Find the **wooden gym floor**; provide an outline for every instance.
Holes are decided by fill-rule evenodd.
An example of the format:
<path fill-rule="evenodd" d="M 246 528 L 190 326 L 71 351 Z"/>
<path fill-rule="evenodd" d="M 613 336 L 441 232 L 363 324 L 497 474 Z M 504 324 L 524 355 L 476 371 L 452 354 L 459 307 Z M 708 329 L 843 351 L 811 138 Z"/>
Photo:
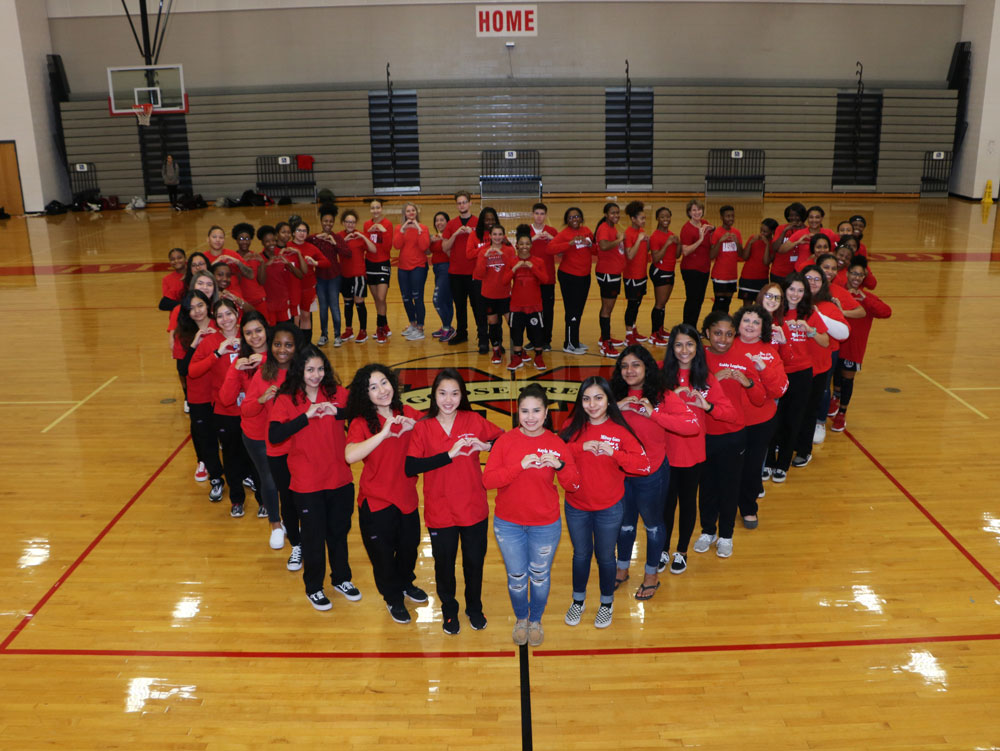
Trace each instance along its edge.
<path fill-rule="evenodd" d="M 1000 690 L 1000 510 L 996 491 L 1000 361 L 995 330 L 1000 262 L 994 212 L 962 201 L 826 197 L 828 225 L 855 212 L 866 215 L 879 295 L 894 307 L 893 319 L 876 322 L 844 434 L 830 434 L 807 469 L 794 469 L 784 487 L 768 484 L 758 531 L 738 530 L 732 559 L 692 554 L 687 574 L 670 577 L 647 604 L 632 599 L 638 570 L 617 596 L 614 625 L 606 631 L 561 622 L 570 595 L 570 542 L 564 534 L 555 566 L 543 647 L 521 653 L 510 642 L 511 615 L 499 551 L 491 543 L 484 585 L 489 629 L 444 636 L 435 597 L 406 628 L 392 623 L 381 604 L 355 526 L 350 547 L 361 603 L 336 598 L 332 612 L 316 613 L 303 596 L 301 578 L 283 567 L 288 552 L 268 549 L 265 520 L 234 519 L 193 480 L 194 458 L 164 331 L 166 315 L 155 309 L 168 248 L 201 249 L 209 225 L 281 220 L 293 209 L 314 222 L 311 206 L 170 213 L 165 209 L 10 220 L 0 224 L 0 297 L 6 352 L 0 369 L 3 469 L 0 493 L 0 748 L 145 749 L 357 748 L 518 749 L 527 729 L 536 748 L 871 749 L 994 749 L 1000 747 L 996 705 Z M 473 351 L 396 338 L 328 350 L 342 379 L 368 359 L 407 365 L 411 384 L 445 364 L 475 368 L 493 419 L 509 428 L 509 378 Z M 553 352 L 547 379 L 570 382 L 610 361 Z M 779 217 L 786 200 L 738 200 L 737 227 L 753 233 L 763 215 Z M 434 593 L 430 545 L 424 541 L 417 582 Z M 597 341 L 597 285 L 588 304 L 585 339 Z M 405 326 L 395 279 L 391 288 L 390 322 L 397 333 Z M 684 293 L 679 284 L 667 310 L 667 324 L 677 321 Z M 593 228 L 603 202 L 590 200 L 582 205 Z M 683 218 L 683 199 L 669 199 L 678 230 Z M 498 207 L 510 216 L 529 207 L 527 200 Z M 567 201 L 552 201 L 551 217 L 558 226 Z M 443 205 L 425 204 L 424 222 Z M 639 326 L 648 329 L 648 299 Z"/>

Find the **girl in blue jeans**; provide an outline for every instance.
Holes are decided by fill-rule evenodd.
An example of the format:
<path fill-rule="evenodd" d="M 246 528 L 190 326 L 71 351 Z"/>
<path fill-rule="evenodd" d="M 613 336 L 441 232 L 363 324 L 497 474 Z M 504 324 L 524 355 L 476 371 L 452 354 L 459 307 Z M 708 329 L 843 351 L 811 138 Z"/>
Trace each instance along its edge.
<path fill-rule="evenodd" d="M 645 476 L 652 470 L 647 454 L 619 410 L 608 382 L 600 376 L 592 376 L 582 382 L 569 425 L 559 434 L 569 445 L 580 471 L 581 480 L 579 490 L 566 492 L 565 507 L 567 526 L 573 546 L 573 599 L 564 619 L 568 626 L 579 625 L 585 605 L 586 588 L 592 559 L 596 557 L 599 577 L 600 603 L 594 622 L 596 628 L 607 628 L 612 623 L 616 568 L 615 550 L 622 519 L 625 474 Z"/>
<path fill-rule="evenodd" d="M 509 595 L 516 619 L 512 637 L 517 645 L 539 646 L 545 637 L 540 622 L 548 600 L 551 567 L 561 534 L 559 495 L 554 483 L 556 478 L 567 492 L 578 490 L 580 478 L 572 453 L 564 442 L 547 428 L 548 401 L 544 389 L 537 382 L 522 389 L 518 398 L 518 426 L 499 437 L 494 444 L 483 473 L 483 484 L 486 489 L 496 489 L 494 531 L 507 571 Z"/>

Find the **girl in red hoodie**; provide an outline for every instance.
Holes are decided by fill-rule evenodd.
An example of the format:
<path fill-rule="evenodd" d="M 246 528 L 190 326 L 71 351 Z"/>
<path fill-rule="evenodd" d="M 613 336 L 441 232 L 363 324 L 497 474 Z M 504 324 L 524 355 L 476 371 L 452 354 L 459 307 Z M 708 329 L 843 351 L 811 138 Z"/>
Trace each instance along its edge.
<path fill-rule="evenodd" d="M 568 626 L 579 625 L 583 613 L 592 557 L 597 559 L 601 603 L 595 615 L 594 626 L 607 629 L 612 623 L 616 572 L 615 548 L 621 524 L 626 475 L 648 476 L 652 470 L 649 459 L 639 440 L 622 415 L 609 385 L 603 377 L 593 375 L 581 383 L 571 419 L 559 436 L 569 444 L 580 473 L 580 486 L 577 491 L 567 492 L 565 500 L 566 523 L 573 546 L 572 571 L 573 599 L 564 619 Z"/>

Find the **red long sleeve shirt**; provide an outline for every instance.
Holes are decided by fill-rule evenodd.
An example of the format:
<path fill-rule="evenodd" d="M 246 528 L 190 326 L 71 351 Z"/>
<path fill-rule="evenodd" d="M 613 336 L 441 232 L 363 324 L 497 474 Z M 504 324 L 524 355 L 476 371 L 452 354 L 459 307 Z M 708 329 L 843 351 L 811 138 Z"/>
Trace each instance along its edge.
<path fill-rule="evenodd" d="M 218 332 L 208 335 L 200 341 L 190 362 L 188 370 L 188 402 L 193 403 L 215 403 L 220 388 L 230 365 L 238 357 L 237 352 L 231 352 L 216 358 L 216 351 L 226 337 Z M 239 415 L 237 410 L 216 407 L 215 412 L 226 415 Z"/>
<path fill-rule="evenodd" d="M 889 318 L 892 313 L 891 307 L 885 303 L 870 291 L 864 293 L 865 298 L 857 301 L 866 312 L 865 318 L 857 319 L 852 319 L 851 333 L 847 340 L 843 342 L 840 352 L 840 357 L 860 364 L 864 358 L 872 324 L 875 318 Z"/>
<path fill-rule="evenodd" d="M 161 281 L 162 296 L 175 301 L 180 301 L 183 297 L 185 292 L 184 281 L 184 273 L 170 272 Z"/>
<path fill-rule="evenodd" d="M 667 433 L 672 432 L 682 435 L 695 435 L 700 431 L 700 427 L 697 417 L 675 393 L 668 391 L 660 402 L 656 404 L 652 413 L 648 413 L 643 405 L 631 403 L 622 410 L 623 416 L 638 437 L 647 454 L 654 472 L 661 465 L 666 457 L 667 445 Z M 627 395 L 642 398 L 642 389 L 630 389 Z"/>
<path fill-rule="evenodd" d="M 469 259 L 465 253 L 469 235 L 462 234 L 455 238 L 450 251 L 449 274 L 471 275 L 475 264 L 475 259 Z M 464 220 L 460 217 L 451 218 L 441 235 L 444 240 L 450 240 L 461 227 L 466 226 L 473 230 L 477 227 L 478 218 L 473 216 Z"/>
<path fill-rule="evenodd" d="M 699 424 L 698 434 L 683 436 L 673 433 L 667 433 L 667 456 L 672 467 L 690 467 L 705 461 L 705 436 L 707 424 L 707 416 L 704 410 L 697 407 L 689 407 L 696 416 Z M 709 374 L 706 384 L 707 388 L 699 390 L 702 395 L 713 406 L 712 413 L 715 418 L 721 421 L 735 422 L 740 419 L 737 409 L 732 405 L 721 386 L 713 375 Z M 678 386 L 690 387 L 688 370 L 680 370 L 678 374 Z M 685 395 L 678 395 L 686 404 L 691 400 Z"/>
<path fill-rule="evenodd" d="M 443 528 L 455 526 L 471 526 L 489 517 L 489 508 L 480 465 L 480 452 L 475 451 L 468 454 L 456 456 L 445 466 L 423 473 L 424 520 L 428 528 Z M 418 421 L 413 430 L 407 456 L 426 458 L 448 452 L 457 441 L 464 437 L 476 438 L 488 444 L 503 435 L 503 430 L 472 411 L 458 410 L 450 433 L 446 433 L 438 418 L 426 418 Z"/>
<path fill-rule="evenodd" d="M 750 426 L 765 422 L 773 417 L 776 411 L 776 401 L 787 391 L 788 381 L 782 360 L 775 346 L 761 342 L 747 344 L 738 338 L 734 342 L 729 353 L 733 360 L 746 360 L 750 367 L 747 372 L 750 378 L 761 381 L 767 397 L 759 406 L 752 403 L 743 406 L 746 425 Z M 764 371 L 758 371 L 755 364 L 749 359 L 749 355 L 759 355 L 766 364 Z"/>
<path fill-rule="evenodd" d="M 535 437 L 526 436 L 518 427 L 505 433 L 495 442 L 483 473 L 484 486 L 488 489 L 497 489 L 494 516 L 511 523 L 534 526 L 548 525 L 560 520 L 559 494 L 554 484 L 556 477 L 567 493 L 579 489 L 580 477 L 572 452 L 559 437 L 547 430 Z M 559 472 L 549 467 L 524 469 L 521 464 L 524 457 L 530 454 L 541 456 L 546 453 L 556 454 L 565 465 Z"/>
<path fill-rule="evenodd" d="M 654 469 L 648 456 L 637 438 L 624 428 L 609 419 L 599 425 L 587 424 L 568 444 L 576 462 L 580 476 L 580 485 L 578 491 L 566 493 L 566 501 L 579 510 L 598 511 L 611 507 L 624 497 L 624 482 L 626 475 L 646 476 Z M 596 455 L 582 448 L 584 443 L 593 440 L 607 442 L 616 449 L 612 455 Z"/>
<path fill-rule="evenodd" d="M 257 371 L 259 366 L 246 370 L 237 369 L 234 361 L 228 369 L 218 393 L 218 401 L 216 407 L 217 412 L 220 404 L 224 407 L 234 409 L 236 414 L 241 415 L 241 429 L 244 421 L 242 417 L 242 403 L 246 397 L 246 394 L 253 376 Z"/>
<path fill-rule="evenodd" d="M 344 277 L 352 277 L 364 276 L 366 272 L 365 257 L 367 246 L 362 238 L 354 238 L 350 240 L 346 240 L 347 231 L 342 231 L 337 234 L 341 241 L 345 243 L 349 251 L 350 255 L 345 255 L 341 263 L 342 273 Z"/>
<path fill-rule="evenodd" d="M 785 338 L 785 342 L 778 345 L 778 351 L 782 358 L 786 374 L 799 372 L 812 367 L 812 360 L 807 343 L 808 339 L 803 331 L 790 329 L 789 324 L 796 319 L 786 315 L 783 319 L 779 312 L 774 317 L 774 327 L 781 328 Z M 812 327 L 822 333 L 826 333 L 826 325 L 814 310 L 805 320 Z"/>
<path fill-rule="evenodd" d="M 544 276 L 541 282 L 543 284 L 555 284 L 555 263 L 553 255 L 548 252 L 548 247 L 551 242 L 549 239 L 542 239 L 537 236 L 542 232 L 546 232 L 554 238 L 558 235 L 558 231 L 553 227 L 546 225 L 540 230 L 531 225 L 532 241 L 531 254 L 533 258 L 537 258 L 542 265 L 544 272 Z"/>
<path fill-rule="evenodd" d="M 241 408 L 242 419 L 241 424 L 243 431 L 248 438 L 265 441 L 267 455 L 276 457 L 286 455 L 288 451 L 288 441 L 277 444 L 272 444 L 269 439 L 268 430 L 271 412 L 274 406 L 276 397 L 271 398 L 262 404 L 258 400 L 270 386 L 275 384 L 279 389 L 287 377 L 287 369 L 278 369 L 276 380 L 272 382 L 264 380 L 259 367 L 250 380 Z"/>
<path fill-rule="evenodd" d="M 594 256 L 597 252 L 593 234 L 587 227 L 582 226 L 575 230 L 568 227 L 562 230 L 549 244 L 547 251 L 551 255 L 564 254 L 559 265 L 559 271 L 576 276 L 590 276 Z"/>
<path fill-rule="evenodd" d="M 365 501 L 372 512 L 381 510 L 393 505 L 406 515 L 418 509 L 418 496 L 416 490 L 416 478 L 406 477 L 404 470 L 405 460 L 412 437 L 412 430 L 400 433 L 399 426 L 394 426 L 391 434 L 363 460 L 364 465 L 360 479 L 357 498 L 359 506 Z M 359 418 L 352 421 L 348 430 L 347 443 L 360 443 L 373 436 L 365 419 Z M 403 414 L 416 420 L 423 417 L 422 413 L 404 404 Z M 378 414 L 380 430 L 386 419 Z"/>
<path fill-rule="evenodd" d="M 724 421 L 716 418 L 714 409 L 707 415 L 706 428 L 708 434 L 719 435 L 735 432 L 745 427 L 747 416 L 751 408 L 760 408 L 768 400 L 765 388 L 752 361 L 731 349 L 724 354 L 717 354 L 706 348 L 705 353 L 710 372 L 714 375 L 731 402 L 737 409 L 738 421 Z M 742 372 L 753 384 L 748 388 L 743 386 L 738 380 L 730 378 L 718 379 L 718 372 L 726 368 Z"/>
<path fill-rule="evenodd" d="M 401 226 L 396 229 L 393 239 L 393 247 L 400 251 L 398 259 L 398 268 L 402 270 L 410 270 L 420 267 L 427 267 L 427 251 L 430 246 L 430 235 L 427 227 L 420 224 L 418 230 L 408 226 L 403 233 Z"/>
<path fill-rule="evenodd" d="M 682 256 L 680 266 L 681 270 L 693 270 L 708 273 L 710 268 L 711 233 L 707 232 L 701 242 L 692 253 Z M 682 226 L 679 237 L 682 247 L 696 243 L 700 234 L 699 226 L 694 225 L 689 221 Z M 699 224 L 708 224 L 703 221 Z"/>
<path fill-rule="evenodd" d="M 328 415 L 306 419 L 305 426 L 296 432 L 285 442 L 288 446 L 288 466 L 291 477 L 290 490 L 299 493 L 308 493 L 339 488 L 352 482 L 353 475 L 344 458 L 346 443 L 343 414 L 346 407 L 348 390 L 339 386 L 329 395 L 321 386 L 315 403 L 331 402 L 339 409 L 336 417 Z M 283 423 L 291 422 L 304 415 L 312 404 L 301 390 L 293 397 L 287 394 L 278 394 L 270 416 L 270 422 Z"/>

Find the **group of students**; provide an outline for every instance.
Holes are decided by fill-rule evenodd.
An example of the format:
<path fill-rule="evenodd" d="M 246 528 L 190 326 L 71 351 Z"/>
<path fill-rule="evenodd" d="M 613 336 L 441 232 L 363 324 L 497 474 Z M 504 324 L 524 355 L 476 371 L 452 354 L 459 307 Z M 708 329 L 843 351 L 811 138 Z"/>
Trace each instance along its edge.
<path fill-rule="evenodd" d="M 716 287 L 716 308 L 697 327 L 682 321 L 667 334 L 662 364 L 638 341 L 616 354 L 613 377 L 585 379 L 566 427 L 556 436 L 546 428 L 548 402 L 543 388 L 531 384 L 518 397 L 517 427 L 505 433 L 472 411 L 461 375 L 443 369 L 434 380 L 430 407 L 425 415 L 402 405 L 398 381 L 390 367 L 366 364 L 342 388 L 324 352 L 309 342 L 310 294 L 299 285 L 299 311 L 276 309 L 267 298 L 272 271 L 293 273 L 322 262 L 306 245 L 308 227 L 260 228 L 264 251 L 259 258 L 249 250 L 254 228 L 238 224 L 232 232 L 240 251 L 226 251 L 219 227 L 210 231 L 210 255 L 173 250 L 161 308 L 171 309 L 171 346 L 186 393 L 198 465 L 195 480 L 211 480 L 210 501 L 220 501 L 228 483 L 232 517 L 243 516 L 247 487 L 257 496 L 259 516 L 269 518 L 271 548 L 291 547 L 287 568 L 302 571 L 308 599 L 320 611 L 332 607 L 324 591 L 325 563 L 329 559 L 332 587 L 350 601 L 362 598 L 352 581 L 347 538 L 356 501 L 363 539 L 378 590 L 395 622 L 409 622 L 405 601 L 426 602 L 414 572 L 420 533 L 418 476 L 423 475 L 424 518 L 430 534 L 445 633 L 459 632 L 455 564 L 462 545 L 466 614 L 474 630 L 486 627 L 481 594 L 489 514 L 486 490 L 496 489 L 493 528 L 507 569 L 516 643 L 540 644 L 551 564 L 563 528 L 556 482 L 565 490 L 565 520 L 573 546 L 572 599 L 564 621 L 573 626 L 581 621 L 592 558 L 596 558 L 600 596 L 594 623 L 599 629 L 612 624 L 614 592 L 627 580 L 639 516 L 647 530 L 644 575 L 634 597 L 648 601 L 659 588 L 659 572 L 683 573 L 698 514 L 702 528 L 693 550 L 730 557 L 738 512 L 746 529 L 755 529 L 763 481 L 785 482 L 790 466 L 806 467 L 830 415 L 836 432 L 844 429 L 855 377 L 861 366 L 872 321 L 892 313 L 871 291 L 875 284 L 856 231 L 833 238 L 815 220 L 816 210 L 791 204 L 783 228 L 765 219 L 759 237 L 734 241 L 751 256 L 763 247 L 793 268 L 780 282 L 743 276 L 738 287 L 746 304 L 730 317 Z M 528 232 L 519 227 L 516 251 L 505 245 L 505 231 L 494 222 L 488 251 L 477 257 L 488 332 L 493 337 L 505 312 L 494 295 L 498 279 L 538 278 Z M 723 208 L 719 248 L 733 241 L 732 209 Z M 579 232 L 583 214 L 567 217 L 567 229 Z M 350 463 L 364 464 L 356 493 Z M 329 236 L 333 214 L 323 213 L 323 234 Z M 290 231 L 283 251 L 275 244 L 281 231 Z M 542 338 L 538 323 L 526 322 L 529 333 Z M 674 553 L 669 550 L 676 516 L 678 531 Z M 485 470 L 479 469 L 481 451 L 490 451 Z M 565 241 L 565 230 L 552 236 L 552 243 Z M 759 280 L 755 296 L 743 296 Z"/>

